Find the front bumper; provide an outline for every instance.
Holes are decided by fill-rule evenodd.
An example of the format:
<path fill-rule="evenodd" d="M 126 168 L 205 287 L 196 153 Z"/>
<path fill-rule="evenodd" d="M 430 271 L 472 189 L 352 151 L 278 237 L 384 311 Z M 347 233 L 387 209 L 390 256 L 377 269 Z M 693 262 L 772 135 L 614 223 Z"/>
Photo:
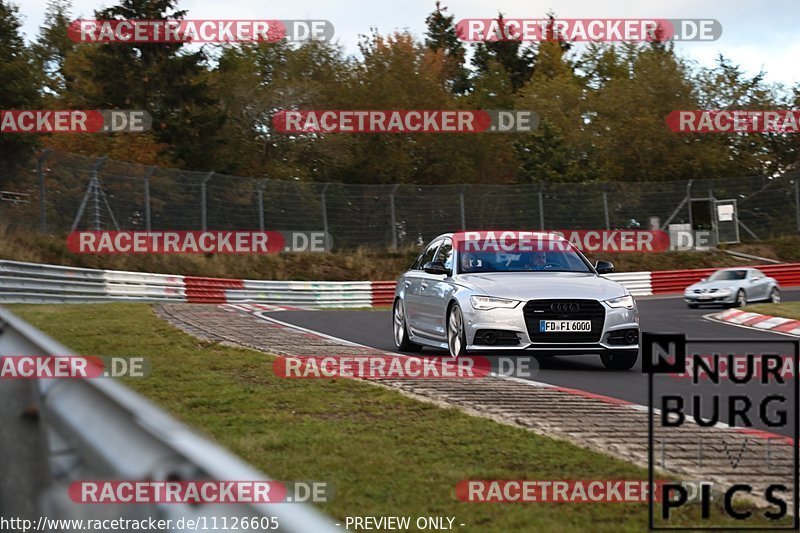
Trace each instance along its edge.
<path fill-rule="evenodd" d="M 685 303 L 702 305 L 703 304 L 730 304 L 734 303 L 736 299 L 736 295 L 733 293 L 721 295 L 718 295 L 714 293 L 684 293 L 684 299 Z"/>
<path fill-rule="evenodd" d="M 612 308 L 601 302 L 605 310 L 605 316 L 599 340 L 588 342 L 538 342 L 530 338 L 523 310 L 524 302 L 512 309 L 477 310 L 468 305 L 462 307 L 467 344 L 467 351 L 472 352 L 500 352 L 535 353 L 557 355 L 597 354 L 612 351 L 633 351 L 639 349 L 638 335 L 639 327 L 638 309 Z M 513 332 L 520 341 L 515 345 L 488 345 L 482 342 L 480 337 L 476 338 L 476 334 L 487 330 Z M 620 344 L 614 340 L 614 331 L 618 334 L 623 330 L 635 330 L 637 334 L 637 342 Z"/>

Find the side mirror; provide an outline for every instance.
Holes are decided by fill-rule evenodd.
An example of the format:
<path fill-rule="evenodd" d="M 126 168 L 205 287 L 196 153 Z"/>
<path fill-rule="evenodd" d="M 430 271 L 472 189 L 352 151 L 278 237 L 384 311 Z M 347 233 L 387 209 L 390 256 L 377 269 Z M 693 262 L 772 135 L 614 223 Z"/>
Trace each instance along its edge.
<path fill-rule="evenodd" d="M 424 265 L 423 269 L 426 273 L 438 275 L 450 275 L 450 270 L 446 268 L 442 262 L 437 261 L 435 262 L 429 262 Z"/>
<path fill-rule="evenodd" d="M 613 263 L 606 261 L 597 261 L 595 265 L 595 269 L 598 274 L 603 274 L 612 273 L 614 269 Z"/>

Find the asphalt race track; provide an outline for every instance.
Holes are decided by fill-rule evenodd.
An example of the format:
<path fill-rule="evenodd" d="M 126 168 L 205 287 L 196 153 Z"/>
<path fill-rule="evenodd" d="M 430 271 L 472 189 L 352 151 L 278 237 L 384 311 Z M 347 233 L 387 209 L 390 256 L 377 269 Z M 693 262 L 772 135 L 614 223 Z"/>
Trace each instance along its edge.
<path fill-rule="evenodd" d="M 706 345 L 701 349 L 724 353 L 762 350 L 791 355 L 791 346 L 787 344 L 775 345 L 769 349 L 757 341 L 770 340 L 792 341 L 792 337 L 713 322 L 702 317 L 707 314 L 717 312 L 720 308 L 689 309 L 679 297 L 644 297 L 638 299 L 642 332 L 684 333 L 688 340 L 715 339 L 756 341 L 745 345 L 720 344 Z M 647 377 L 641 372 L 641 359 L 632 371 L 606 371 L 597 356 L 581 356 L 538 357 L 534 363 L 538 363 L 539 370 L 527 378 L 532 380 L 586 391 L 642 405 L 648 404 Z M 327 310 L 323 311 L 287 311 L 268 313 L 268 317 L 314 331 L 389 352 L 395 352 L 392 336 L 390 311 L 366 311 Z M 708 418 L 710 405 L 707 395 L 711 390 L 709 385 L 692 385 L 691 379 L 658 376 L 654 390 L 683 396 L 690 406 L 692 393 L 700 395 L 703 416 Z M 738 387 L 737 392 L 745 394 L 752 399 L 757 413 L 759 398 L 779 389 L 791 393 L 793 380 L 789 379 L 785 385 L 753 383 L 742 385 L 723 384 L 722 387 Z M 756 421 L 754 427 L 791 436 L 794 430 L 791 424 L 783 428 L 768 427 Z M 783 289 L 783 301 L 800 301 L 800 289 Z M 721 422 L 727 422 L 727 408 L 720 405 Z M 447 352 L 427 349 L 422 354 L 437 355 Z M 793 420 L 791 404 L 788 409 L 789 421 Z M 700 347 L 690 344 L 690 350 Z M 719 391 L 719 385 L 713 389 Z"/>

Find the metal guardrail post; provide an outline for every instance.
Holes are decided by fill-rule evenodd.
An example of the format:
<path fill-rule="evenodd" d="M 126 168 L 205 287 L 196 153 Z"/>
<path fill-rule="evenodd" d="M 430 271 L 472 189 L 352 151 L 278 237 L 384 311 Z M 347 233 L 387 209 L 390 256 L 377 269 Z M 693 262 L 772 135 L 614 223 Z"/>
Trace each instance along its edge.
<path fill-rule="evenodd" d="M 207 231 L 207 185 L 208 181 L 212 178 L 215 173 L 214 171 L 210 171 L 203 180 L 201 184 L 201 226 L 203 231 Z"/>
<path fill-rule="evenodd" d="M 257 187 L 258 214 L 259 226 L 259 230 L 263 232 L 265 229 L 264 205 L 263 192 L 266 184 L 266 180 L 259 180 Z"/>
<path fill-rule="evenodd" d="M 152 166 L 144 178 L 144 200 L 145 222 L 145 227 L 148 232 L 152 230 L 151 217 L 150 185 L 150 179 L 155 173 L 158 167 Z"/>
<path fill-rule="evenodd" d="M 459 191 L 460 207 L 461 229 L 466 230 L 465 206 L 464 190 L 464 186 L 462 186 Z"/>
<path fill-rule="evenodd" d="M 800 175 L 798 175 L 794 178 L 795 194 L 796 221 L 797 227 L 797 232 L 800 233 Z"/>
<path fill-rule="evenodd" d="M 544 212 L 544 204 L 543 191 L 544 185 L 540 184 L 538 195 L 539 205 L 539 219 L 540 231 L 545 231 Z"/>
<path fill-rule="evenodd" d="M 47 233 L 46 193 L 45 179 L 44 172 L 45 174 L 44 166 L 51 149 L 47 148 L 37 157 L 37 173 L 39 192 L 39 201 L 40 233 Z"/>
<path fill-rule="evenodd" d="M 331 183 L 326 183 L 323 188 L 321 194 L 321 210 L 323 225 L 323 230 L 326 235 L 328 234 L 328 221 L 326 199 L 326 192 Z"/>
<path fill-rule="evenodd" d="M 93 186 L 94 228 L 96 232 L 101 229 L 100 214 L 100 188 L 98 176 L 99 171 L 107 158 L 105 155 L 96 162 L 91 171 L 92 178 L 91 179 Z"/>
<path fill-rule="evenodd" d="M 608 186 L 604 185 L 604 189 L 602 194 L 603 196 L 604 214 L 605 224 L 606 230 L 610 230 L 610 218 L 609 214 L 608 201 L 607 187 Z"/>

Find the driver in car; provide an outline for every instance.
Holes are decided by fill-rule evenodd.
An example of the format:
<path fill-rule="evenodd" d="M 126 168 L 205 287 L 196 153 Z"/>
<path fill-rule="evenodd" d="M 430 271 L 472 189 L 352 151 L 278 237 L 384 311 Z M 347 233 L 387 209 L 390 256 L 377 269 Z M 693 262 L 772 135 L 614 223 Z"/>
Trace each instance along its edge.
<path fill-rule="evenodd" d="M 528 258 L 529 262 L 529 268 L 532 270 L 544 270 L 547 263 L 547 259 L 546 252 L 542 251 L 534 251 L 529 254 Z"/>
<path fill-rule="evenodd" d="M 476 265 L 477 267 L 474 254 L 466 252 L 461 254 L 460 258 L 461 268 L 460 270 L 463 272 L 472 272 Z"/>

